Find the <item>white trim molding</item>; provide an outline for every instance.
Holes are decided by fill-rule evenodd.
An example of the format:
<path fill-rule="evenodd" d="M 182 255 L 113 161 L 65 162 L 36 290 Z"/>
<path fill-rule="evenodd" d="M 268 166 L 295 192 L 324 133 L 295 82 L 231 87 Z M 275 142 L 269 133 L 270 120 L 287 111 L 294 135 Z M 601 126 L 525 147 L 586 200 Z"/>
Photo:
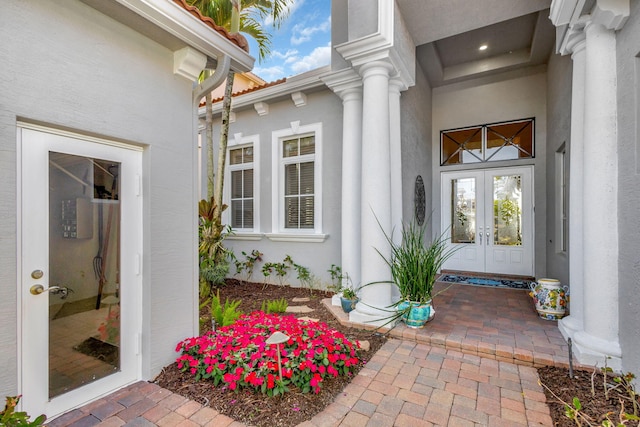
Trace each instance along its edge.
<path fill-rule="evenodd" d="M 277 130 L 272 132 L 272 171 L 273 175 L 272 186 L 272 233 L 265 235 L 272 240 L 276 240 L 278 235 L 290 241 L 316 241 L 321 237 L 323 242 L 326 237 L 322 232 L 322 211 L 323 207 L 322 200 L 322 178 L 323 126 L 321 122 L 301 126 L 299 121 L 293 121 L 290 128 Z M 284 165 L 282 159 L 282 142 L 289 137 L 302 137 L 311 135 L 315 136 L 315 152 L 313 156 L 314 168 L 314 229 L 287 229 L 284 225 Z M 291 240 L 297 235 L 300 240 Z"/>
<path fill-rule="evenodd" d="M 243 137 L 241 133 L 235 133 L 232 138 L 229 138 L 226 156 L 225 180 L 228 184 L 224 188 L 223 201 L 230 207 L 222 212 L 222 218 L 223 224 L 231 224 L 231 172 L 234 168 L 230 164 L 230 159 L 229 154 L 231 150 L 251 146 L 253 147 L 253 159 L 252 166 L 254 178 L 253 179 L 253 228 L 249 229 L 234 229 L 234 234 L 227 237 L 234 240 L 260 240 L 263 236 L 259 233 L 260 229 L 260 138 L 258 134 Z"/>

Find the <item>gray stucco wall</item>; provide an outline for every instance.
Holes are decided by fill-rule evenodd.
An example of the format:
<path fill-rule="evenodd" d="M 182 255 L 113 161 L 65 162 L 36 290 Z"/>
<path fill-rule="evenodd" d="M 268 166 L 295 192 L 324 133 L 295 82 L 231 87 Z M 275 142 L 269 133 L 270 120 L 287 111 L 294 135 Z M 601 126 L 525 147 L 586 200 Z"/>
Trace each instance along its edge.
<path fill-rule="evenodd" d="M 378 0 L 348 0 L 349 25 L 350 24 L 348 28 L 349 40 L 352 41 L 377 32 L 378 30 Z"/>
<path fill-rule="evenodd" d="M 197 332 L 196 298 L 196 260 L 195 149 L 192 139 L 191 82 L 173 74 L 172 52 L 77 1 L 45 2 L 38 0 L 8 0 L 3 2 L 0 20 L 2 78 L 0 85 L 0 179 L 3 184 L 0 188 L 0 318 L 0 395 L 13 395 L 18 391 L 17 348 L 17 257 L 16 122 L 18 118 L 112 139 L 128 141 L 145 147 L 143 157 L 144 234 L 143 373 L 144 378 L 152 377 L 175 358 L 174 348 L 176 341 Z"/>
<path fill-rule="evenodd" d="M 619 174 L 618 178 L 619 190 L 619 234 L 620 238 L 619 257 L 619 336 L 623 354 L 622 361 L 624 370 L 640 375 L 640 309 L 640 295 L 638 291 L 640 286 L 640 229 L 638 222 L 640 211 L 640 46 L 640 1 L 631 1 L 631 16 L 617 36 L 618 96 L 618 144 Z"/>
<path fill-rule="evenodd" d="M 556 201 L 556 194 L 559 184 L 556 179 L 556 154 L 564 144 L 566 154 L 566 183 L 569 184 L 570 152 L 571 108 L 572 76 L 572 62 L 570 56 L 563 56 L 552 54 L 548 62 L 547 81 L 547 165 L 546 171 L 547 183 L 547 220 L 546 224 L 547 234 L 546 247 L 547 271 L 546 275 L 558 279 L 565 285 L 569 285 L 569 257 L 567 252 L 563 252 L 558 249 L 556 239 L 556 230 L 560 213 Z M 568 240 L 565 245 L 568 249 Z M 568 193 L 566 197 L 568 206 Z"/>
<path fill-rule="evenodd" d="M 414 189 L 417 176 L 421 175 L 425 185 L 426 205 L 425 209 L 426 219 L 433 210 L 432 185 L 432 91 L 422 69 L 417 64 L 416 69 L 416 85 L 401 93 L 402 162 L 403 177 L 402 181 L 403 189 L 403 218 L 405 222 L 415 221 L 415 197 Z"/>
<path fill-rule="evenodd" d="M 547 121 L 546 104 L 546 67 L 541 66 L 434 88 L 433 93 L 433 174 L 434 224 L 435 229 L 440 230 L 441 208 L 439 204 L 441 195 L 441 172 L 465 169 L 473 169 L 489 167 L 503 167 L 519 165 L 534 165 L 535 239 L 535 275 L 539 277 L 546 274 L 546 211 L 547 207 L 546 184 Z M 498 161 L 486 164 L 458 165 L 439 167 L 440 150 L 439 133 L 443 130 L 531 117 L 535 117 L 535 159 L 515 161 Z"/>
<path fill-rule="evenodd" d="M 272 131 L 291 128 L 291 122 L 299 121 L 300 126 L 322 123 L 323 138 L 322 143 L 322 232 L 329 235 L 323 243 L 291 242 L 275 242 L 263 235 L 259 241 L 236 240 L 232 238 L 225 241 L 225 246 L 232 249 L 236 255 L 242 259 L 241 251 L 249 253 L 256 248 L 264 254 L 262 262 L 281 262 L 286 255 L 290 255 L 296 263 L 308 268 L 318 280 L 316 287 L 325 287 L 331 283 L 328 270 L 332 264 L 340 265 L 341 253 L 341 214 L 342 104 L 341 99 L 328 89 L 307 94 L 307 105 L 296 108 L 289 96 L 278 102 L 269 102 L 269 113 L 259 117 L 252 106 L 236 112 L 236 121 L 230 125 L 229 134 L 231 138 L 237 133 L 242 133 L 243 137 L 259 134 L 260 154 L 260 176 L 259 180 L 260 202 L 260 228 L 259 233 L 272 233 L 272 206 L 278 201 L 272 197 L 272 181 L 275 173 L 272 156 Z M 219 137 L 219 116 L 214 121 L 214 143 L 216 160 Z M 261 270 L 263 263 L 259 263 L 254 269 L 253 281 L 264 281 Z M 298 285 L 295 272 L 290 272 L 288 282 L 294 286 Z M 236 273 L 232 265 L 231 274 Z M 227 180 L 225 186 L 231 185 Z"/>

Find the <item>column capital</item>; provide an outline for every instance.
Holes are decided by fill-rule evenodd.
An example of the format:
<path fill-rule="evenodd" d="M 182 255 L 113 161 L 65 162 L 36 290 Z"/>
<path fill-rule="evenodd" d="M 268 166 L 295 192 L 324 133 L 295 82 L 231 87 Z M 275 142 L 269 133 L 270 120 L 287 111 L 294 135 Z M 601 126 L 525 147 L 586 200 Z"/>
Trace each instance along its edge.
<path fill-rule="evenodd" d="M 618 31 L 618 30 L 622 29 L 630 14 L 630 7 L 629 0 L 597 0 L 595 5 L 591 13 L 591 24 L 599 24 L 610 30 Z"/>
<path fill-rule="evenodd" d="M 379 75 L 383 75 L 389 78 L 394 70 L 394 66 L 390 62 L 383 60 L 376 60 L 374 61 L 365 63 L 358 68 L 358 73 L 362 76 L 363 80 L 370 76 L 378 74 Z"/>
<path fill-rule="evenodd" d="M 347 96 L 351 98 L 356 94 L 359 93 L 361 98 L 362 90 L 362 78 L 356 71 L 351 68 L 347 68 L 342 70 L 331 72 L 321 76 L 322 81 L 335 93 L 344 101 Z"/>
<path fill-rule="evenodd" d="M 557 29 L 557 51 L 562 55 L 572 54 L 581 50 L 584 46 L 583 42 L 585 37 L 584 33 L 585 29 L 593 25 L 600 25 L 609 30 L 616 31 L 622 29 L 630 14 L 629 0 L 597 0 L 591 10 L 583 10 L 584 4 L 575 0 L 554 0 L 550 17 Z"/>

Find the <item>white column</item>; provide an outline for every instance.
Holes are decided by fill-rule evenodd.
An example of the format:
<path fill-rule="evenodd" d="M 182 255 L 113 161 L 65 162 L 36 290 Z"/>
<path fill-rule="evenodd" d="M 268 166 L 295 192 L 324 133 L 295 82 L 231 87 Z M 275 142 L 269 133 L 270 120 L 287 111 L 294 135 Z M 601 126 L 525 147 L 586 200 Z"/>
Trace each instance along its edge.
<path fill-rule="evenodd" d="M 584 282 L 583 305 L 584 331 L 576 332 L 574 340 L 579 359 L 582 363 L 604 363 L 604 358 L 608 356 L 607 364 L 614 369 L 621 367 L 621 353 L 618 336 L 618 210 L 617 185 L 618 173 L 617 150 L 617 94 L 616 45 L 615 32 L 596 22 L 586 25 L 585 79 L 584 176 L 583 218 Z"/>
<path fill-rule="evenodd" d="M 403 216 L 402 157 L 401 130 L 401 122 L 400 103 L 401 91 L 404 87 L 402 83 L 398 78 L 390 80 L 389 89 L 390 140 L 391 205 L 391 213 L 392 239 L 395 244 L 401 244 L 402 238 Z M 391 298 L 394 303 L 400 299 L 400 294 L 397 286 L 392 286 L 391 291 Z"/>
<path fill-rule="evenodd" d="M 571 142 L 569 152 L 570 159 L 569 198 L 569 214 L 570 294 L 570 315 L 560 320 L 559 325 L 560 330 L 565 338 L 573 337 L 576 332 L 583 329 L 584 301 L 583 295 L 584 289 L 583 223 L 584 163 L 584 124 L 585 80 L 585 47 L 584 34 L 581 30 L 577 35 L 577 39 L 571 48 L 573 64 L 571 118 Z"/>
<path fill-rule="evenodd" d="M 350 321 L 375 325 L 384 324 L 391 302 L 391 283 L 371 283 L 378 282 L 391 282 L 390 269 L 381 256 L 390 258 L 390 246 L 385 236 L 391 234 L 391 193 L 390 148 L 389 91 L 389 74 L 392 66 L 386 62 L 375 61 L 363 65 L 359 71 L 363 78 L 362 155 L 361 234 L 361 276 L 363 288 L 361 292 L 361 301 L 350 314 Z"/>
<path fill-rule="evenodd" d="M 401 136 L 400 92 L 403 86 L 401 81 L 397 79 L 391 79 L 389 86 L 389 105 L 390 127 L 390 151 L 391 185 L 391 218 L 393 230 L 393 240 L 397 243 L 401 243 L 401 234 L 403 219 L 402 169 Z"/>
<path fill-rule="evenodd" d="M 361 195 L 362 145 L 362 87 L 357 87 L 345 90 L 339 93 L 343 102 L 343 137 L 342 160 L 342 209 L 341 213 L 342 223 L 341 250 L 342 250 L 341 265 L 343 274 L 348 274 L 351 283 L 344 283 L 348 285 L 359 286 L 361 282 L 360 266 L 360 257 L 361 253 L 360 244 Z"/>

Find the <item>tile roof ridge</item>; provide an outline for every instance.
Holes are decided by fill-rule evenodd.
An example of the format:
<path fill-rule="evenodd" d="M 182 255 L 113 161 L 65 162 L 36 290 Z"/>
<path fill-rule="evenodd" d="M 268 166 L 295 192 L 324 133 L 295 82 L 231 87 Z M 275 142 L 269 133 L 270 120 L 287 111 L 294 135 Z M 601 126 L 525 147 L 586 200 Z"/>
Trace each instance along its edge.
<path fill-rule="evenodd" d="M 231 41 L 246 52 L 249 52 L 249 44 L 246 38 L 242 35 L 238 33 L 232 34 L 225 28 L 215 23 L 214 20 L 209 17 L 204 16 L 200 10 L 196 7 L 188 4 L 186 0 L 172 0 L 177 4 L 183 8 L 195 17 L 226 38 Z"/>
<path fill-rule="evenodd" d="M 244 90 L 232 93 L 232 97 L 242 95 L 253 92 L 273 86 L 287 82 L 287 77 L 266 83 L 265 84 L 245 89 Z M 219 97 L 212 100 L 212 103 L 216 103 L 222 101 L 225 97 Z M 200 107 L 205 106 L 204 102 L 200 102 Z"/>

